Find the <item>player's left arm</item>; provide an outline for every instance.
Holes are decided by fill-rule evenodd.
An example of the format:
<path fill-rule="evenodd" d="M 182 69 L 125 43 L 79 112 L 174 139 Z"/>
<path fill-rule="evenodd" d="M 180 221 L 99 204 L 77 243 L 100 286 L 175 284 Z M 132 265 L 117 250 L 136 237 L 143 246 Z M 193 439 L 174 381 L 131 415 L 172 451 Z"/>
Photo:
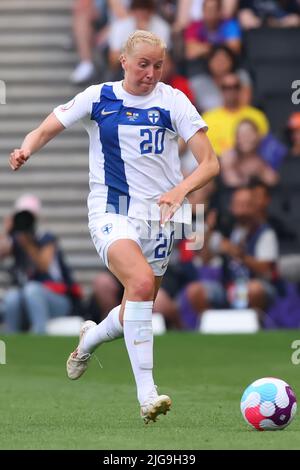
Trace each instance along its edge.
<path fill-rule="evenodd" d="M 161 196 L 158 203 L 161 208 L 161 224 L 163 224 L 169 220 L 181 205 L 188 194 L 204 186 L 214 177 L 219 173 L 220 167 L 218 159 L 204 130 L 200 129 L 190 137 L 187 143 L 199 165 L 193 172 L 174 188 Z"/>
<path fill-rule="evenodd" d="M 219 174 L 220 168 L 219 161 L 204 130 L 200 129 L 189 139 L 187 143 L 189 148 L 193 154 L 199 165 L 194 171 L 179 184 L 185 193 L 185 196 L 192 192 L 205 186 L 211 179 Z"/>

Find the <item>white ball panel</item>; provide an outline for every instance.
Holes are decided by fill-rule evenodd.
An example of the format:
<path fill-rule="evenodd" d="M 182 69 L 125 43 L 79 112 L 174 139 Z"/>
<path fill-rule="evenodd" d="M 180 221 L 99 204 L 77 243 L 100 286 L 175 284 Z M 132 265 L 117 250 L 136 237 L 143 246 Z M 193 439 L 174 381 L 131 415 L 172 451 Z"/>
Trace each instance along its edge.
<path fill-rule="evenodd" d="M 269 417 L 273 415 L 275 411 L 275 407 L 274 403 L 266 401 L 260 405 L 260 413 L 264 416 Z"/>

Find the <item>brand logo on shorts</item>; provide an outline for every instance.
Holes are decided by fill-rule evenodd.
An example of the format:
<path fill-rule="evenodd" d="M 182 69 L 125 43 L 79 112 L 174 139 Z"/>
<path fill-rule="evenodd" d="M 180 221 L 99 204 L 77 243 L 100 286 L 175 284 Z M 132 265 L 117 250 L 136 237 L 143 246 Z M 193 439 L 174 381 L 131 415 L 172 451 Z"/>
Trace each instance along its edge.
<path fill-rule="evenodd" d="M 163 269 L 168 266 L 168 264 L 169 260 L 168 260 L 161 265 L 161 269 Z"/>
<path fill-rule="evenodd" d="M 102 227 L 101 228 L 102 232 L 106 235 L 107 235 L 112 231 L 113 225 L 112 223 L 109 223 L 107 224 Z"/>
<path fill-rule="evenodd" d="M 150 110 L 152 111 L 148 111 L 148 118 L 152 124 L 156 124 L 159 121 L 160 117 L 160 112 L 156 110 Z"/>

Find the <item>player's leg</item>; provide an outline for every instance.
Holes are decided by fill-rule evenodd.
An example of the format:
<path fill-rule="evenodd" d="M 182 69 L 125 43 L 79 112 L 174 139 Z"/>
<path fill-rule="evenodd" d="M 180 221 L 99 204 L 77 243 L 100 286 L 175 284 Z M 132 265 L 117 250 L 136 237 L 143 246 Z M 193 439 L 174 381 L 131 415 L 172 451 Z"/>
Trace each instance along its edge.
<path fill-rule="evenodd" d="M 60 295 L 50 291 L 39 282 L 35 281 L 30 281 L 23 287 L 23 298 L 31 325 L 31 332 L 37 334 L 45 334 L 46 332 L 47 321 L 51 318 L 62 316 L 67 316 L 71 310 L 71 303 L 68 297 Z"/>
<path fill-rule="evenodd" d="M 113 329 L 112 334 L 107 334 L 110 338 L 106 341 L 122 336 L 123 319 L 126 301 L 144 301 L 145 299 L 152 302 L 157 293 L 156 284 L 153 272 L 142 253 L 141 249 L 135 241 L 127 239 L 121 239 L 112 243 L 108 249 L 108 266 L 112 273 L 117 277 L 124 287 L 124 294 L 122 304 L 114 308 L 109 314 L 107 318 L 107 325 L 111 324 Z M 91 349 L 104 341 L 99 338 L 98 344 L 96 336 L 94 345 L 93 347 L 91 338 L 94 332 L 96 335 L 96 328 L 90 331 L 84 341 L 85 347 Z M 98 327 L 100 332 L 100 325 L 105 325 L 105 319 Z"/>
<path fill-rule="evenodd" d="M 136 380 L 141 403 L 147 403 L 147 414 L 143 416 L 145 421 L 154 420 L 159 413 L 166 413 L 172 401 L 166 396 L 158 396 L 152 377 L 153 349 L 152 314 L 153 300 L 159 287 L 160 279 L 155 279 L 153 272 L 142 252 L 140 246 L 139 237 L 133 224 L 125 217 L 110 214 L 106 214 L 97 223 L 90 227 L 93 241 L 100 256 L 106 265 L 125 287 L 124 297 L 120 314 L 115 308 L 114 320 L 125 318 L 125 339 Z M 80 377 L 87 367 L 90 356 L 90 352 L 78 355 L 79 347 L 70 356 L 67 363 L 68 376 L 73 379 Z M 99 338 L 99 331 L 100 325 L 96 326 L 89 321 L 85 330 L 81 335 L 79 346 L 84 343 L 86 348 L 86 338 L 90 340 L 95 333 L 93 347 L 97 345 Z M 144 332 L 146 336 L 140 342 L 135 336 L 140 336 Z M 150 367 L 143 368 L 145 359 Z M 126 317 L 132 317 L 132 319 L 127 321 Z"/>
<path fill-rule="evenodd" d="M 170 410 L 172 402 L 168 395 L 158 395 L 157 388 L 156 385 L 145 398 L 143 403 L 141 403 L 141 407 L 140 414 L 146 425 L 151 421 L 156 421 L 157 417 L 161 414 L 166 414 Z M 163 276 L 155 276 L 155 283 L 154 302 L 156 298 L 161 284 Z"/>
<path fill-rule="evenodd" d="M 135 378 L 137 386 L 137 391 L 139 402 L 142 403 L 147 395 L 155 388 L 152 374 L 153 364 L 153 347 L 152 314 L 155 285 L 154 273 L 148 264 L 138 244 L 132 240 L 118 240 L 110 246 L 108 253 L 109 267 L 112 272 L 124 286 L 124 299 L 120 314 L 120 319 L 123 324 L 125 342 Z"/>
<path fill-rule="evenodd" d="M 121 304 L 115 307 L 110 311 L 105 319 L 99 324 L 89 328 L 83 338 L 81 346 L 81 351 L 84 353 L 91 353 L 99 346 L 104 343 L 113 341 L 120 338 L 124 336 L 123 329 L 123 318 L 125 306 L 127 298 L 126 292 L 124 292 L 123 298 Z M 154 298 L 155 300 L 162 278 L 163 277 L 155 277 L 155 289 Z"/>
<path fill-rule="evenodd" d="M 167 395 L 158 395 L 153 378 L 153 338 L 152 321 L 153 301 L 160 284 L 161 279 L 156 279 L 152 270 L 144 256 L 138 244 L 129 240 L 120 240 L 110 246 L 108 253 L 109 267 L 113 273 L 120 281 L 124 285 L 125 291 L 120 314 L 120 318 L 123 323 L 125 342 L 137 386 L 137 394 L 141 409 L 141 415 L 145 422 L 154 421 L 159 414 L 165 413 L 170 409 L 171 401 Z"/>
<path fill-rule="evenodd" d="M 68 377 L 74 380 L 79 378 L 86 370 L 92 353 L 98 345 L 118 338 L 123 336 L 123 327 L 119 320 L 120 305 L 110 311 L 106 318 L 97 326 L 95 322 L 89 321 L 84 322 L 80 331 L 79 343 L 75 350 L 71 353 L 67 361 L 67 371 Z M 91 236 L 97 251 L 104 264 L 109 268 L 107 254 L 110 245 L 119 240 L 129 240 L 133 244 L 132 239 L 138 239 L 135 229 L 126 217 L 115 214 L 111 214 L 107 213 L 95 220 L 90 226 Z"/>
<path fill-rule="evenodd" d="M 119 258 L 118 268 L 112 269 L 111 270 L 123 285 L 125 289 L 124 298 L 122 303 L 123 307 L 119 306 L 115 307 L 99 325 L 91 321 L 84 322 L 80 332 L 80 338 L 78 346 L 70 355 L 67 362 L 67 373 L 69 378 L 73 380 L 78 379 L 86 370 L 92 353 L 100 344 L 111 341 L 118 338 L 123 337 L 123 321 L 121 321 L 128 295 L 128 284 L 129 286 L 129 293 L 133 299 L 141 297 L 132 296 L 131 284 L 137 287 L 142 293 L 142 299 L 146 292 L 146 298 L 151 300 L 150 301 L 153 306 L 154 287 L 154 276 L 152 271 L 144 257 L 139 246 L 135 241 L 127 239 L 121 239 L 113 242 L 108 248 L 109 253 L 113 247 L 113 254 L 112 259 Z M 128 282 L 124 280 L 127 274 Z M 149 293 L 147 294 L 147 288 Z"/>
<path fill-rule="evenodd" d="M 166 322 L 168 328 L 177 329 L 179 330 L 183 328 L 183 324 L 180 316 L 178 307 L 176 302 L 164 288 L 160 288 L 158 292 L 155 302 L 154 307 L 154 312 L 158 312 L 163 315 Z"/>

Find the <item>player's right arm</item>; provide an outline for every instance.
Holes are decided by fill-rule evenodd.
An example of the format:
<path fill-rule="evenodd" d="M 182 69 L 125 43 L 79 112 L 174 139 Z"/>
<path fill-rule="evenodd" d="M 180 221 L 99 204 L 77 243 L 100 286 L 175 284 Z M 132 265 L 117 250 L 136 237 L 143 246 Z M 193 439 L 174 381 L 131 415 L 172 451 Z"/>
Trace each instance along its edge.
<path fill-rule="evenodd" d="M 38 151 L 65 128 L 57 118 L 54 113 L 51 113 L 41 124 L 39 127 L 27 134 L 20 148 L 14 149 L 10 155 L 9 162 L 10 167 L 14 171 L 18 170 L 29 158 L 32 154 Z"/>
<path fill-rule="evenodd" d="M 20 148 L 14 149 L 9 158 L 9 164 L 12 170 L 16 171 L 26 162 L 33 153 L 35 153 L 43 147 L 58 134 L 78 121 L 91 113 L 92 103 L 98 99 L 100 95 L 100 87 L 92 85 L 77 95 L 70 101 L 63 105 L 57 106 L 54 110 L 40 125 L 40 126 L 28 134 L 25 138 Z"/>

